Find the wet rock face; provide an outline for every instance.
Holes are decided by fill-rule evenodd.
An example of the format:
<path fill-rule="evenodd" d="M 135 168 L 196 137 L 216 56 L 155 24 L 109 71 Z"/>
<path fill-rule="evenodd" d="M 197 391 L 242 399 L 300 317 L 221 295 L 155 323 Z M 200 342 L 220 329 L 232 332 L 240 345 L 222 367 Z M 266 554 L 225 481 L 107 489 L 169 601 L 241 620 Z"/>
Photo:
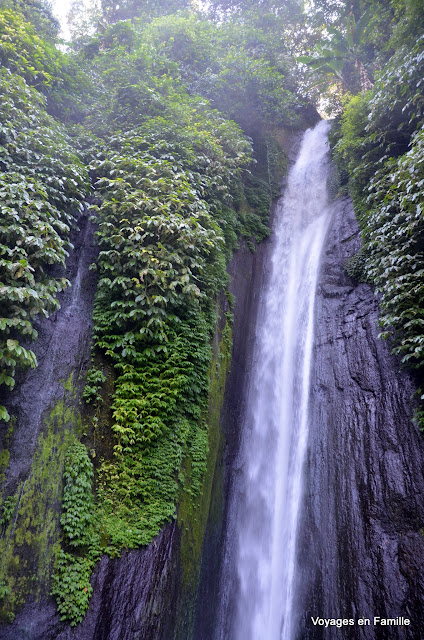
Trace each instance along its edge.
<path fill-rule="evenodd" d="M 94 596 L 87 614 L 80 626 L 73 630 L 68 628 L 58 635 L 52 635 L 51 640 L 170 640 L 173 636 L 173 628 L 175 621 L 175 609 L 177 581 L 176 559 L 175 548 L 178 544 L 178 530 L 175 522 L 163 528 L 161 533 L 149 547 L 124 554 L 120 559 L 113 560 L 103 556 L 96 570 L 93 582 Z"/>
<path fill-rule="evenodd" d="M 384 640 L 424 638 L 424 535 L 420 530 L 424 525 L 424 440 L 411 424 L 413 383 L 396 358 L 390 355 L 388 345 L 378 338 L 378 310 L 374 294 L 367 285 L 354 283 L 343 271 L 343 263 L 359 249 L 359 237 L 350 201 L 346 199 L 338 203 L 322 262 L 316 309 L 316 342 L 311 385 L 311 431 L 305 483 L 305 516 L 302 524 L 299 557 L 305 605 L 299 638 L 318 639 L 362 638 Z M 322 628 L 314 627 L 310 616 L 332 618 L 370 618 L 372 625 L 362 627 Z M 386 618 L 402 617 L 411 619 L 411 626 L 373 626 L 374 615 Z"/>
<path fill-rule="evenodd" d="M 80 371 L 87 369 L 90 356 L 91 322 L 93 301 L 97 278 L 94 272 L 89 270 L 89 265 L 97 259 L 98 249 L 94 241 L 94 225 L 85 217 L 80 220 L 80 229 L 73 231 L 71 240 L 75 247 L 67 261 L 66 271 L 56 267 L 58 277 L 66 276 L 71 284 L 59 297 L 61 308 L 47 319 L 38 319 L 35 327 L 38 332 L 37 341 L 24 345 L 35 352 L 39 364 L 36 369 L 20 373 L 16 387 L 12 392 L 2 392 L 2 400 L 16 420 L 16 425 L 10 446 L 10 458 L 2 489 L 6 496 L 15 491 L 20 481 L 25 481 L 30 471 L 37 442 L 43 423 L 43 418 L 56 401 L 63 398 L 63 383 L 68 380 L 77 379 Z M 8 426 L 4 425 L 2 430 L 7 430 Z"/>
<path fill-rule="evenodd" d="M 11 626 L 0 628 L 0 640 L 170 640 L 173 636 L 173 628 L 175 621 L 175 604 L 178 573 L 175 562 L 175 548 L 179 543 L 179 536 L 176 522 L 165 527 L 150 547 L 124 553 L 121 558 L 113 559 L 103 556 L 97 566 L 92 580 L 93 595 L 88 612 L 81 624 L 74 628 L 59 621 L 54 603 L 50 600 L 27 604 Z"/>

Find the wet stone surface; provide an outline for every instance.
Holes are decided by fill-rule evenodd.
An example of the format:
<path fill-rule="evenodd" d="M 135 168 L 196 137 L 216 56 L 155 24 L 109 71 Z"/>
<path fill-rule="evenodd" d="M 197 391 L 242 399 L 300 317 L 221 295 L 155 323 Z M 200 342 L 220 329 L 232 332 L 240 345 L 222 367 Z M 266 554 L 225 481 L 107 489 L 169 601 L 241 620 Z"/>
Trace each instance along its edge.
<path fill-rule="evenodd" d="M 316 338 L 311 385 L 311 425 L 305 484 L 305 502 L 299 549 L 299 591 L 303 614 L 298 638 L 316 639 L 418 640 L 424 637 L 424 527 L 424 440 L 412 424 L 414 384 L 410 377 L 400 366 L 398 359 L 390 355 L 389 346 L 379 338 L 377 302 L 369 286 L 355 283 L 344 273 L 343 265 L 359 248 L 359 238 L 350 200 L 346 199 L 338 203 L 322 262 L 316 309 Z M 323 628 L 312 623 L 311 616 L 325 618 L 354 618 L 355 626 Z M 409 617 L 411 626 L 374 624 L 374 615 L 383 618 Z M 357 618 L 370 618 L 370 625 L 358 627 Z"/>
<path fill-rule="evenodd" d="M 376 299 L 368 286 L 352 282 L 343 270 L 343 263 L 360 247 L 357 229 L 349 200 L 338 205 L 322 263 L 316 310 L 316 342 L 311 383 L 311 429 L 305 481 L 305 503 L 299 547 L 299 603 L 302 613 L 302 623 L 297 640 L 421 640 L 424 636 L 424 534 L 424 441 L 411 424 L 413 383 L 378 336 Z M 39 603 L 28 602 L 11 627 L 0 627 L 1 640 L 171 640 L 178 575 L 175 553 L 179 543 L 175 524 L 168 525 L 149 548 L 127 553 L 120 559 L 102 558 L 93 576 L 94 595 L 84 622 L 74 630 L 59 621 L 53 601 L 47 597 Z M 89 335 L 93 287 L 86 280 L 80 296 L 81 307 L 73 307 L 71 290 L 65 292 L 61 313 L 43 323 L 36 348 L 41 369 L 61 390 L 71 371 L 86 366 L 87 351 L 82 346 Z M 250 365 L 251 321 L 256 317 L 255 299 L 262 280 L 262 249 L 252 262 L 257 262 L 257 275 L 246 257 L 235 267 L 236 319 L 235 351 L 227 401 L 226 429 L 227 445 L 224 467 L 230 469 L 238 445 L 237 422 L 242 403 L 242 382 Z M 10 491 L 27 475 L 37 440 L 35 410 L 31 399 L 40 398 L 40 416 L 47 410 L 46 383 L 29 373 L 27 391 L 9 401 L 12 413 L 15 407 L 23 429 L 11 448 L 11 464 L 8 479 Z M 210 530 L 210 550 L 204 566 L 195 640 L 210 638 L 219 570 L 216 560 L 227 516 L 223 513 L 223 524 L 216 533 Z M 411 626 L 323 627 L 312 625 L 311 616 L 330 618 L 409 617 Z M 66 315 L 70 324 L 59 340 L 49 330 L 59 326 Z M 92 261 L 92 247 L 84 259 L 83 273 Z M 72 278 L 78 277 L 78 259 L 70 265 Z M 54 343 L 60 366 L 51 364 Z M 224 471 L 224 494 L 228 476 Z"/>
<path fill-rule="evenodd" d="M 16 420 L 16 425 L 10 445 L 10 458 L 3 487 L 4 495 L 10 495 L 15 491 L 20 481 L 25 481 L 30 471 L 39 435 L 43 425 L 43 419 L 56 402 L 63 399 L 63 387 L 69 379 L 75 384 L 80 373 L 89 367 L 93 301 L 97 278 L 95 272 L 89 270 L 89 265 L 97 259 L 98 249 L 94 241 L 94 226 L 86 217 L 80 220 L 80 230 L 75 230 L 71 238 L 74 248 L 67 261 L 66 276 L 72 285 L 59 295 L 60 309 L 46 319 L 38 319 L 35 327 L 38 332 L 37 340 L 25 346 L 35 352 L 38 363 L 37 368 L 20 374 L 17 385 L 13 391 L 5 394 L 4 401 L 10 413 Z M 64 277 L 65 273 L 58 272 L 58 277 Z M 8 429 L 8 425 L 4 425 L 3 429 Z"/>
<path fill-rule="evenodd" d="M 103 555 L 96 568 L 92 578 L 93 594 L 87 614 L 81 624 L 73 628 L 59 620 L 53 601 L 45 599 L 37 603 L 28 603 L 17 617 L 14 624 L 0 629 L 0 640 L 170 640 L 173 636 L 177 578 L 178 574 L 175 565 L 175 548 L 178 544 L 178 531 L 175 523 L 166 526 L 149 547 L 124 553 L 121 558 L 111 559 Z"/>

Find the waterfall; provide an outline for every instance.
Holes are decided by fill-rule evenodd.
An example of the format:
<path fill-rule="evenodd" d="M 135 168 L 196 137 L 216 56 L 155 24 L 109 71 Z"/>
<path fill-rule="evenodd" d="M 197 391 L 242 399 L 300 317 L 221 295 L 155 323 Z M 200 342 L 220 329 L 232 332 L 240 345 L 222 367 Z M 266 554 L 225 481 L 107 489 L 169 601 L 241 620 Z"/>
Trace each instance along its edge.
<path fill-rule="evenodd" d="M 271 265 L 268 281 L 262 295 L 255 342 L 253 362 L 246 400 L 240 447 L 233 481 L 224 561 L 216 638 L 222 640 L 294 640 L 296 629 L 295 592 L 296 576 L 296 533 L 301 500 L 303 467 L 307 447 L 309 387 L 314 328 L 314 302 L 320 258 L 331 215 L 331 208 L 327 200 L 328 152 L 327 136 L 329 124 L 321 121 L 316 127 L 305 132 L 297 160 L 289 173 L 287 188 L 277 207 Z"/>

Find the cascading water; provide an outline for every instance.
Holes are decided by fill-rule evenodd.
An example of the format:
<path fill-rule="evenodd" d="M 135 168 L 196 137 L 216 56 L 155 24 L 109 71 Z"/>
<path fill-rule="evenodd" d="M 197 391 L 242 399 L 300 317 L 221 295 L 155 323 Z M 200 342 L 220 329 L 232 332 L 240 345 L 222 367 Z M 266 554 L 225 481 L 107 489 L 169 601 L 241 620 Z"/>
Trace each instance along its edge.
<path fill-rule="evenodd" d="M 296 621 L 294 594 L 296 574 L 296 534 L 302 489 L 302 470 L 307 446 L 309 385 L 314 325 L 314 301 L 320 258 L 331 214 L 327 198 L 328 152 L 327 136 L 329 124 L 323 121 L 305 133 L 297 160 L 289 174 L 287 189 L 277 208 L 273 253 L 270 276 L 261 301 L 253 366 L 251 372 L 239 455 L 231 496 L 224 565 L 221 582 L 221 599 L 216 639 L 223 640 L 294 640 Z"/>

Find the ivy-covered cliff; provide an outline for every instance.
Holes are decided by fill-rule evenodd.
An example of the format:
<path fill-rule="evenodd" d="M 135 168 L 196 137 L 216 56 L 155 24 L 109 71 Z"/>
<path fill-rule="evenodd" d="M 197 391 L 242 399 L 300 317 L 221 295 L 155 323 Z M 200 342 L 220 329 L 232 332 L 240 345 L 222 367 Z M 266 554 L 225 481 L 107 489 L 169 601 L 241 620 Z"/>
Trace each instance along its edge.
<path fill-rule="evenodd" d="M 116 22 L 105 7 L 97 33 L 76 39 L 76 53 L 62 53 L 55 48 L 54 21 L 43 3 L 3 2 L 0 10 L 2 75 L 1 242 L 1 316 L 3 406 L 2 410 L 1 614 L 3 622 L 11 621 L 27 598 L 40 598 L 40 584 L 55 597 L 60 616 L 74 625 L 81 621 L 92 595 L 91 572 L 103 553 L 115 557 L 125 550 L 148 544 L 180 510 L 190 515 L 203 485 L 211 442 L 211 396 L 220 407 L 212 373 L 214 335 L 228 341 L 231 324 L 231 302 L 217 304 L 227 285 L 226 265 L 242 236 L 250 246 L 267 236 L 270 205 L 286 167 L 286 158 L 277 137 L 282 128 L 306 126 L 311 108 L 300 96 L 287 51 L 281 51 L 263 27 L 237 20 L 220 24 L 194 11 L 155 18 L 134 8 L 129 19 Z M 73 328 L 63 320 L 83 311 L 75 297 L 67 308 L 65 289 L 72 283 L 71 296 L 86 286 L 97 278 L 93 310 L 91 343 L 78 342 L 80 352 L 61 382 L 50 372 L 42 394 L 29 384 L 25 368 L 37 368 L 38 343 L 41 361 L 61 357 L 48 342 L 36 338 L 51 333 L 59 344 Z M 97 253 L 92 249 L 91 276 L 84 271 L 85 258 L 74 280 L 69 276 L 72 263 L 88 239 L 80 235 L 94 222 Z M 25 418 L 15 403 L 21 389 L 33 394 L 34 416 Z M 23 433 L 30 433 L 30 441 L 22 445 Z M 19 467 L 18 455 L 27 460 Z"/>
<path fill-rule="evenodd" d="M 416 369 L 419 385 L 422 381 L 424 345 L 423 288 L 422 280 L 424 263 L 423 244 L 424 235 L 423 200 L 424 170 L 423 139 L 423 110 L 424 106 L 422 68 L 424 57 L 423 15 L 418 3 L 392 3 L 386 19 L 387 39 L 379 51 L 379 67 L 373 71 L 374 83 L 366 90 L 355 94 L 347 93 L 343 100 L 343 109 L 332 132 L 333 154 L 338 167 L 341 189 L 347 189 L 353 200 L 356 214 L 362 233 L 362 247 L 357 255 L 350 259 L 346 267 L 350 275 L 373 285 L 379 297 L 381 337 L 388 340 L 393 352 L 399 355 L 406 367 Z M 367 19 L 371 27 L 376 19 L 368 10 Z M 421 424 L 421 411 L 417 411 L 417 421 Z"/>
<path fill-rule="evenodd" d="M 230 347 L 232 297 L 228 293 L 227 265 L 241 238 L 250 249 L 269 235 L 270 206 L 287 166 L 283 131 L 306 128 L 314 119 L 313 99 L 338 114 L 331 139 L 338 169 L 337 190 L 350 190 L 362 231 L 364 248 L 345 266 L 348 273 L 371 283 L 379 294 L 383 333 L 408 366 L 423 370 L 423 201 L 422 60 L 424 55 L 423 24 L 420 0 L 355 0 L 344 4 L 315 0 L 306 14 L 298 1 L 211 1 L 208 14 L 186 2 L 103 2 L 73 3 L 72 20 L 73 41 L 65 54 L 57 46 L 57 24 L 45 0 L 0 0 L 0 369 L 1 417 L 0 617 L 10 623 L 24 602 L 47 592 L 55 597 L 60 616 L 75 626 L 84 618 L 92 593 L 91 572 L 100 558 L 149 544 L 167 523 L 179 517 L 193 536 L 191 548 L 200 554 L 202 533 L 190 527 L 211 471 L 211 451 L 218 447 L 212 428 L 220 402 Z M 72 348 L 59 349 L 72 331 Z M 32 384 L 39 371 L 46 388 Z M 19 402 L 33 403 L 33 410 L 19 410 Z M 219 370 L 218 355 L 226 364 Z"/>

